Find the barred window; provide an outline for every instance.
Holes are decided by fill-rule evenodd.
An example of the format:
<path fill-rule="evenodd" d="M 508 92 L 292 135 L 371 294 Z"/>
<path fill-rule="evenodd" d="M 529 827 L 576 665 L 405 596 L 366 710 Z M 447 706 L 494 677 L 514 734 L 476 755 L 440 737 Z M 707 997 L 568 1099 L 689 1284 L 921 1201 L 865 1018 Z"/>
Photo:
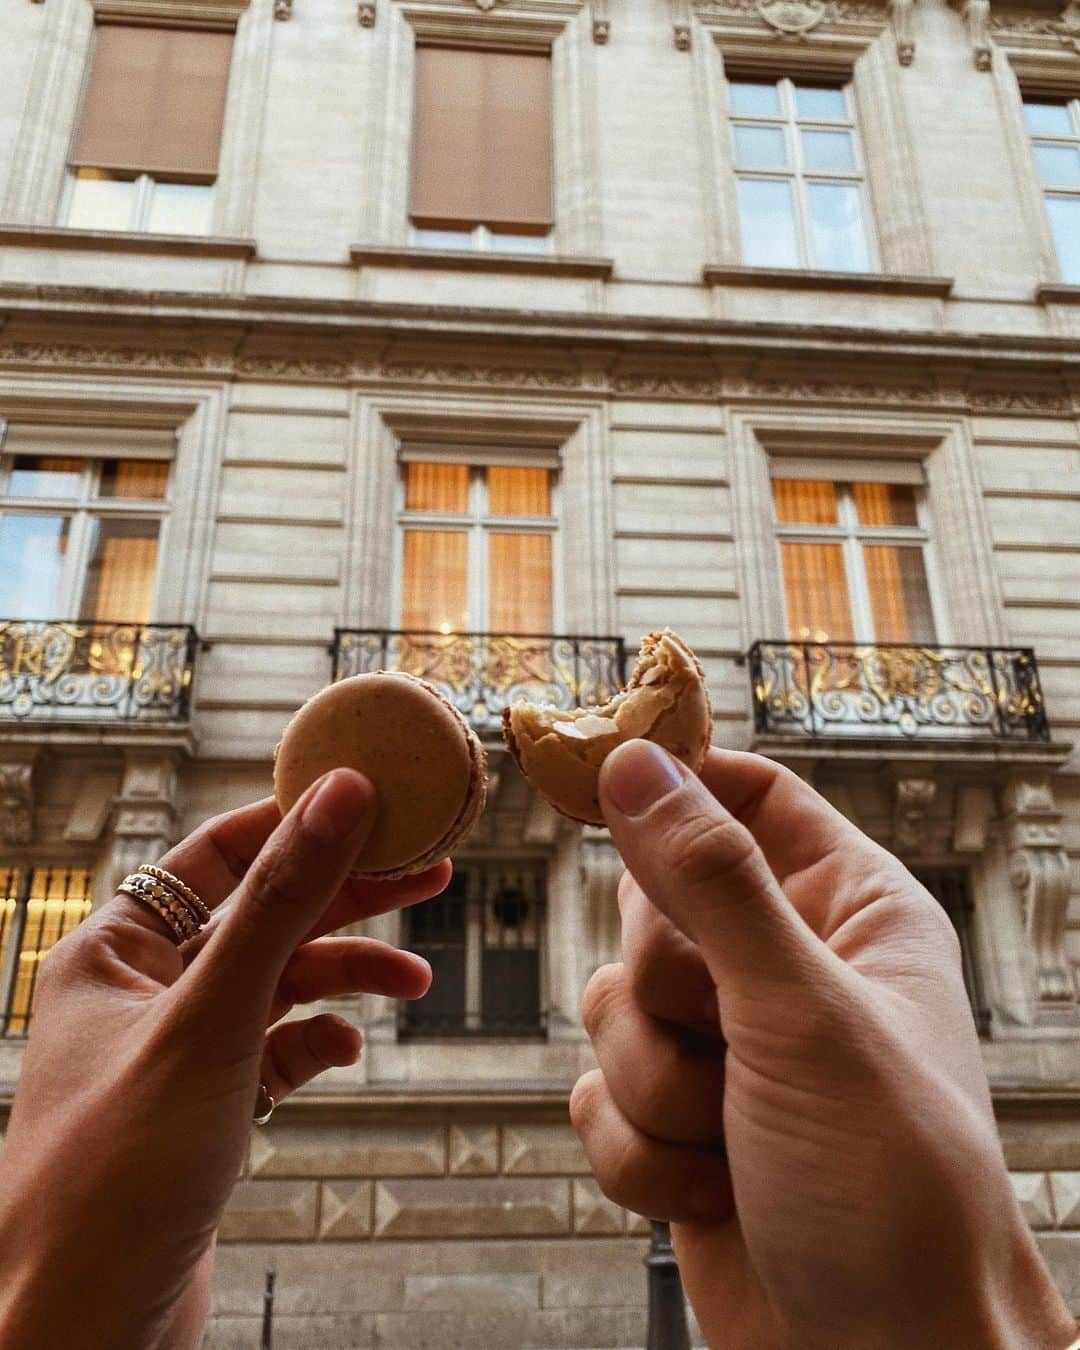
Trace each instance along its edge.
<path fill-rule="evenodd" d="M 5 1036 L 25 1036 L 29 1030 L 33 999 L 41 963 L 54 945 L 81 922 L 91 911 L 92 873 L 84 868 L 26 868 L 0 865 L 0 1031 Z"/>
<path fill-rule="evenodd" d="M 953 924 L 961 944 L 963 975 L 973 1017 L 980 1036 L 988 1036 L 990 1029 L 990 1012 L 986 1002 L 981 975 L 973 948 L 974 936 L 973 931 L 974 905 L 968 872 L 962 868 L 915 869 L 914 875 L 943 907 Z"/>
<path fill-rule="evenodd" d="M 546 920 L 545 865 L 541 860 L 457 861 L 451 885 L 440 897 L 405 911 L 406 945 L 430 961 L 434 976 L 432 990 L 421 1000 L 401 1004 L 399 1029 L 402 1036 L 453 1037 L 477 1035 L 514 1037 L 543 1035 L 546 1024 L 545 924 Z"/>

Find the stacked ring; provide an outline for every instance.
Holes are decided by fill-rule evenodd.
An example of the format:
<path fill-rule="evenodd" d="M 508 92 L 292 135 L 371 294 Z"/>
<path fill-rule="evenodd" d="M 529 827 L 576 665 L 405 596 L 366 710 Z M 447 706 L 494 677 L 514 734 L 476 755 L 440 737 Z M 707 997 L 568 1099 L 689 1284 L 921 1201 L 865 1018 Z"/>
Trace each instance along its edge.
<path fill-rule="evenodd" d="M 182 944 L 197 934 L 204 925 L 203 913 L 209 917 L 207 906 L 183 883 L 175 884 L 178 880 L 163 872 L 161 878 L 149 873 L 147 867 L 125 877 L 118 887 L 118 891 L 136 899 L 152 910 L 166 923 L 177 945 Z M 171 877 L 168 881 L 162 877 Z"/>
<path fill-rule="evenodd" d="M 198 895 L 182 880 L 164 869 L 154 865 L 145 864 L 136 869 L 141 873 L 145 874 L 162 883 L 178 893 L 195 915 L 200 924 L 204 925 L 210 920 L 211 912 Z"/>

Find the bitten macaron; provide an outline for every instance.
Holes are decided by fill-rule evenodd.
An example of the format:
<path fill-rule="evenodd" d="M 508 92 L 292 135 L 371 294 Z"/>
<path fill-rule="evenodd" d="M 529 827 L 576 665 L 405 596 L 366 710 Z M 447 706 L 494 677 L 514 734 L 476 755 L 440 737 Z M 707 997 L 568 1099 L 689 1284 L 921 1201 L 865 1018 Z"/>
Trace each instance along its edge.
<path fill-rule="evenodd" d="M 318 692 L 293 715 L 274 754 L 274 791 L 279 808 L 284 815 L 315 780 L 337 767 L 354 768 L 368 777 L 375 787 L 378 805 L 375 823 L 353 870 L 354 876 L 387 880 L 423 871 L 446 857 L 467 837 L 483 810 L 487 787 L 487 758 L 483 746 L 460 712 L 431 684 L 403 672 L 378 672 L 348 677 Z"/>

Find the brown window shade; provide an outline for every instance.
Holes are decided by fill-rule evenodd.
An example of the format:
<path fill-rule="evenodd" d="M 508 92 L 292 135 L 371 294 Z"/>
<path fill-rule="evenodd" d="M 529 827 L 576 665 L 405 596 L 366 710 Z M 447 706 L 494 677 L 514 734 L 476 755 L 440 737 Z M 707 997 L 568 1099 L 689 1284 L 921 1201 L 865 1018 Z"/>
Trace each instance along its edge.
<path fill-rule="evenodd" d="M 101 24 L 97 29 L 91 71 L 71 164 L 79 166 L 210 179 L 216 176 L 233 36 L 228 32 Z"/>
<path fill-rule="evenodd" d="M 550 58 L 544 53 L 515 53 L 423 46 L 417 48 L 412 197 L 412 218 L 431 227 L 481 224 L 511 230 L 546 232 L 551 223 L 551 117 Z"/>

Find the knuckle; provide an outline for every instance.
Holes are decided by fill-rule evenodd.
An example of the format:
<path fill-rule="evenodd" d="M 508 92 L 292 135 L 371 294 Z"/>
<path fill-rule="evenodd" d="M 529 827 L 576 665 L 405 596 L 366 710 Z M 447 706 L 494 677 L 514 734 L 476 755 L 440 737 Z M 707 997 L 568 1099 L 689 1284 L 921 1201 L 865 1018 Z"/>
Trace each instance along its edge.
<path fill-rule="evenodd" d="M 746 867 L 755 856 L 757 845 L 749 831 L 732 817 L 717 815 L 705 810 L 696 810 L 678 820 L 669 830 L 664 848 L 668 864 L 681 883 L 689 887 L 703 886 Z"/>
<path fill-rule="evenodd" d="M 599 967 L 588 981 L 582 996 L 581 1012 L 583 1025 L 590 1038 L 594 1037 L 608 1016 L 612 1005 L 623 993 L 625 973 L 623 966 L 614 963 Z"/>

